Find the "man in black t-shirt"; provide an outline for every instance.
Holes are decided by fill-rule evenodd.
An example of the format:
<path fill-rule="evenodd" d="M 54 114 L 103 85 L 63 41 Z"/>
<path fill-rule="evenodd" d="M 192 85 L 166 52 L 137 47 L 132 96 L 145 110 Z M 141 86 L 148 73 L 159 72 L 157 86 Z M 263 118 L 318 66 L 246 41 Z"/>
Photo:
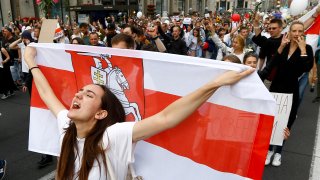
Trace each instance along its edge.
<path fill-rule="evenodd" d="M 112 47 L 112 46 L 111 42 L 113 37 L 118 34 L 116 32 L 116 30 L 115 32 L 116 28 L 115 24 L 111 23 L 109 23 L 107 27 L 107 31 L 108 31 L 105 37 L 104 43 L 105 42 L 107 46 L 108 47 Z"/>
<path fill-rule="evenodd" d="M 6 49 L 9 53 L 10 57 L 10 60 L 12 64 L 11 68 L 10 66 L 12 77 L 14 81 L 18 86 L 22 85 L 21 80 L 21 73 L 22 75 L 21 68 L 21 60 L 19 57 L 18 52 L 18 48 L 14 48 L 10 49 L 9 46 L 12 43 L 17 40 L 17 37 L 14 36 L 13 33 L 12 29 L 8 27 L 5 27 L 3 31 L 3 34 L 4 38 L 2 42 L 2 47 Z"/>
<path fill-rule="evenodd" d="M 269 38 L 266 37 L 261 35 L 261 30 L 259 26 L 259 16 L 258 14 L 253 24 L 254 26 L 255 35 L 252 39 L 252 41 L 260 47 L 259 59 L 260 63 L 259 69 L 261 69 L 264 63 L 265 59 L 267 59 L 267 64 L 274 55 L 275 54 L 281 43 L 282 37 L 283 35 L 281 34 L 282 30 L 282 21 L 279 19 L 273 19 L 271 20 L 269 25 L 268 26 L 268 33 L 269 31 L 271 37 Z"/>
<path fill-rule="evenodd" d="M 167 44 L 167 49 L 169 53 L 174 54 L 187 55 L 187 48 L 186 43 L 185 41 L 181 39 L 180 35 L 181 31 L 181 28 L 178 26 L 174 26 L 172 32 L 172 37 L 168 37 L 163 31 L 159 31 L 159 32 L 164 39 Z"/>

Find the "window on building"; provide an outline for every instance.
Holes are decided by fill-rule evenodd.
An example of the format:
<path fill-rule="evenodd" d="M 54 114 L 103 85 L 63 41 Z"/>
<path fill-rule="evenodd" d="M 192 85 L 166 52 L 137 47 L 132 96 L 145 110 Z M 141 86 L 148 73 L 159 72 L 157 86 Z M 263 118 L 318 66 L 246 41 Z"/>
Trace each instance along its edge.
<path fill-rule="evenodd" d="M 226 9 L 227 10 L 231 9 L 230 8 L 230 2 L 227 2 Z"/>
<path fill-rule="evenodd" d="M 221 1 L 220 4 L 220 10 L 226 10 L 226 1 Z"/>
<path fill-rule="evenodd" d="M 103 5 L 113 5 L 113 0 L 101 0 Z"/>
<path fill-rule="evenodd" d="M 217 1 L 216 4 L 217 11 L 219 11 L 220 5 L 219 1 L 218 3 Z"/>
<path fill-rule="evenodd" d="M 163 2 L 163 0 L 156 0 L 156 14 L 162 14 Z"/>
<path fill-rule="evenodd" d="M 138 0 L 129 0 L 129 4 L 132 5 L 138 5 Z"/>
<path fill-rule="evenodd" d="M 248 1 L 245 1 L 244 9 L 245 8 L 249 8 L 248 5 Z"/>
<path fill-rule="evenodd" d="M 196 8 L 197 6 L 197 11 L 201 12 L 202 8 L 202 1 L 200 0 L 197 1 L 197 5 Z"/>
<path fill-rule="evenodd" d="M 238 3 L 237 8 L 243 8 L 244 6 L 244 0 L 238 0 Z"/>
<path fill-rule="evenodd" d="M 184 11 L 185 7 L 185 1 L 183 0 L 178 0 L 178 8 L 179 12 Z"/>
<path fill-rule="evenodd" d="M 127 0 L 115 0 L 115 5 L 127 5 L 127 3 L 128 5 Z"/>

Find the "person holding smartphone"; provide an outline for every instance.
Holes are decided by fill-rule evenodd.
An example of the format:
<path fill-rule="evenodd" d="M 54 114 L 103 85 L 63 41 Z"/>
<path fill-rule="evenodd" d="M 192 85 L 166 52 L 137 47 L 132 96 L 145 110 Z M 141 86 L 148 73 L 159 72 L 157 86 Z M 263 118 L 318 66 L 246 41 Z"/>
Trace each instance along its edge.
<path fill-rule="evenodd" d="M 262 80 L 268 77 L 274 67 L 277 69 L 270 87 L 270 92 L 284 93 L 293 94 L 292 106 L 287 127 L 289 131 L 290 130 L 296 118 L 299 101 L 299 86 L 298 79 L 304 72 L 308 72 L 312 68 L 314 59 L 313 56 L 313 51 L 311 46 L 306 44 L 304 36 L 304 24 L 299 21 L 293 21 L 290 26 L 289 32 L 282 37 L 281 43 L 275 54 L 265 68 L 258 73 Z M 275 166 L 281 166 L 281 158 L 282 146 L 270 146 L 266 161 L 266 165 L 270 163 L 271 158 L 275 152 L 275 155 L 271 165 Z"/>

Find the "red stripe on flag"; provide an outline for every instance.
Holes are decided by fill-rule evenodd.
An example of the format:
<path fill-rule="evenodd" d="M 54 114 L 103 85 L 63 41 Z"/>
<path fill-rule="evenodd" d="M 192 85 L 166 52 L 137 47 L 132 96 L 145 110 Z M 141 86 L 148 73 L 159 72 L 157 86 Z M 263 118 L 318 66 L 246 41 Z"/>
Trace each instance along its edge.
<path fill-rule="evenodd" d="M 319 16 L 314 20 L 314 24 L 304 33 L 307 34 L 318 34 L 319 36 L 320 32 L 320 16 Z"/>
<path fill-rule="evenodd" d="M 55 94 L 63 104 L 66 107 L 70 107 L 70 104 L 74 96 L 77 91 L 75 80 L 75 77 L 73 72 L 62 70 L 51 68 L 43 66 L 39 66 L 43 74 L 44 74 L 53 90 Z M 33 84 L 31 103 L 31 106 L 40 108 L 47 109 L 47 107 L 41 99 L 35 85 Z"/>
<path fill-rule="evenodd" d="M 267 149 L 269 148 L 269 144 L 273 126 L 274 117 L 273 117 L 266 115 L 260 115 L 259 125 L 257 130 L 256 137 L 254 143 L 249 169 L 247 178 L 248 177 L 249 177 L 253 179 L 262 179 L 263 172 L 265 165 L 265 161 L 267 154 Z"/>
<path fill-rule="evenodd" d="M 273 123 L 273 117 L 271 116 L 256 114 L 210 103 L 205 103 L 185 121 L 176 127 L 161 133 L 148 139 L 149 142 L 162 147 L 174 153 L 191 159 L 196 162 L 203 164 L 220 171 L 234 173 L 254 179 L 262 179 L 264 164 L 270 139 Z M 150 116 L 158 112 L 172 102 L 180 97 L 150 90 L 145 90 L 146 98 L 146 117 Z"/>

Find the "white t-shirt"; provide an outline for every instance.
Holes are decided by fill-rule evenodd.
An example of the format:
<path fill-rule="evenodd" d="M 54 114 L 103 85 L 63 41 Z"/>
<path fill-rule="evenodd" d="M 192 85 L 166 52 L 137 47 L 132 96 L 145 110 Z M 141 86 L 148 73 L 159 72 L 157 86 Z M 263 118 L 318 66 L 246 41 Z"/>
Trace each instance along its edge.
<path fill-rule="evenodd" d="M 191 38 L 192 38 L 190 42 L 189 48 L 191 49 L 189 50 L 197 50 L 198 45 L 198 41 L 197 37 L 191 36 L 188 37 Z"/>
<path fill-rule="evenodd" d="M 133 150 L 132 135 L 133 130 L 134 122 L 126 122 L 122 123 L 117 123 L 107 128 L 103 136 L 103 148 L 105 148 L 106 155 L 109 157 L 111 164 L 117 180 L 125 180 L 127 175 L 128 165 L 134 162 Z M 60 136 L 60 148 L 62 145 L 62 143 L 65 132 L 64 128 L 68 128 L 70 120 L 67 116 L 68 110 L 63 110 L 59 112 L 57 117 L 58 121 L 58 125 Z M 102 159 L 99 160 L 101 168 L 101 173 L 97 161 L 95 161 L 89 175 L 88 180 L 105 180 L 107 179 L 105 170 Z M 85 138 L 81 139 L 77 139 L 78 143 L 79 156 L 76 158 L 74 171 L 75 173 L 75 177 L 81 166 L 81 161 L 82 157 Z M 111 166 L 108 163 L 107 166 Z"/>
<path fill-rule="evenodd" d="M 4 68 L 3 67 L 2 61 L 3 63 L 2 55 L 0 55 L 0 68 Z M 0 53 L 2 53 L 1 51 Z M 1 49 L 0 48 L 0 50 L 1 50 Z"/>
<path fill-rule="evenodd" d="M 27 73 L 29 73 L 29 69 L 24 59 L 24 52 L 26 47 L 24 43 L 22 42 L 23 43 L 19 43 L 18 46 L 19 47 L 21 51 L 21 55 L 22 67 L 22 72 Z"/>
<path fill-rule="evenodd" d="M 227 42 L 227 44 L 230 48 L 232 42 L 231 41 L 230 33 L 226 34 L 225 34 L 223 38 L 223 40 L 226 44 Z"/>
<path fill-rule="evenodd" d="M 188 39 L 190 35 L 190 32 L 185 32 L 183 40 L 187 43 Z"/>

